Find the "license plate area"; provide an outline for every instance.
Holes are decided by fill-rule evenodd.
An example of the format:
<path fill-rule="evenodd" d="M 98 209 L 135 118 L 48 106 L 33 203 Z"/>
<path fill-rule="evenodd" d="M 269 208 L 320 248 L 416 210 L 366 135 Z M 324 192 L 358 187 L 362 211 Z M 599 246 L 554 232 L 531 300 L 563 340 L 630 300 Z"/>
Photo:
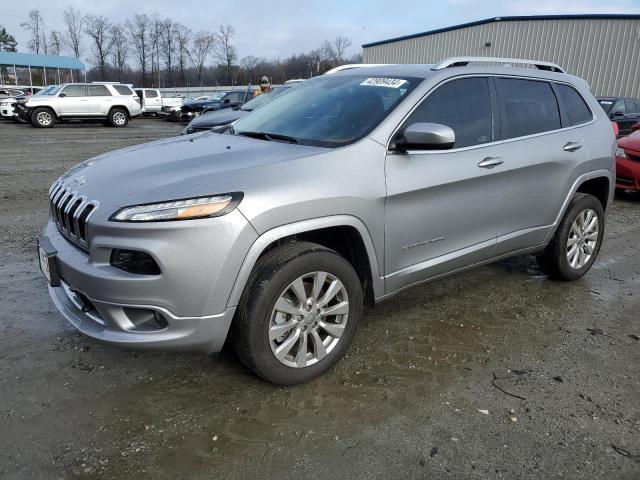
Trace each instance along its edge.
<path fill-rule="evenodd" d="M 38 241 L 38 255 L 40 268 L 48 283 L 53 287 L 60 287 L 60 278 L 56 261 L 57 250 L 53 246 L 48 238 L 44 237 Z"/>

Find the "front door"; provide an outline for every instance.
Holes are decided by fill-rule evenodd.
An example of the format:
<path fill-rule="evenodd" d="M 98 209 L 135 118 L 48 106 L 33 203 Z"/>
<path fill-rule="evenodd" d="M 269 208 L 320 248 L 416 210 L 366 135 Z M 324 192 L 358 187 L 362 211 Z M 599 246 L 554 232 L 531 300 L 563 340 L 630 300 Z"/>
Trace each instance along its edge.
<path fill-rule="evenodd" d="M 494 113 L 495 97 L 490 79 L 483 77 L 466 77 L 446 82 L 431 92 L 414 111 L 399 131 L 414 123 L 435 123 L 447 125 L 455 131 L 456 141 L 452 149 L 443 151 L 410 151 L 406 153 L 390 153 L 386 160 L 387 197 L 385 211 L 385 275 L 387 292 L 391 293 L 407 285 L 492 257 L 505 196 L 508 167 L 500 155 L 500 143 L 495 143 L 497 118 Z"/>
<path fill-rule="evenodd" d="M 68 85 L 59 93 L 59 112 L 61 116 L 79 116 L 88 115 L 90 111 L 90 104 L 88 95 L 86 85 Z"/>

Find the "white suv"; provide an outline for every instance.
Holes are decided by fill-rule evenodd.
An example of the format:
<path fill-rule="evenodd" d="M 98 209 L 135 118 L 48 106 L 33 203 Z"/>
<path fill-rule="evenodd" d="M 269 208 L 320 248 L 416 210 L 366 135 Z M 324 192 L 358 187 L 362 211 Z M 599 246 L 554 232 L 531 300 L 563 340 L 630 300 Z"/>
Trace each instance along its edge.
<path fill-rule="evenodd" d="M 141 108 L 136 95 L 128 85 L 118 84 L 88 83 L 74 83 L 72 84 L 63 84 L 56 88 L 43 94 L 29 99 L 24 105 L 26 116 L 35 127 L 46 128 L 52 127 L 56 121 L 62 121 L 70 119 L 93 120 L 100 119 L 115 127 L 123 127 L 127 125 L 130 118 L 140 115 Z"/>

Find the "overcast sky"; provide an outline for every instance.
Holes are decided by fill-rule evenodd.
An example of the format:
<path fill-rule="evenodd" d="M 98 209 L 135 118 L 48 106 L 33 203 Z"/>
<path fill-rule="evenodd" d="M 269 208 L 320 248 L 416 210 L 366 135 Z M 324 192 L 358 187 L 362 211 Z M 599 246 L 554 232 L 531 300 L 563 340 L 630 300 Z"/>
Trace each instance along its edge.
<path fill-rule="evenodd" d="M 496 16 L 542 14 L 640 13 L 640 0 L 481 0 L 440 0 L 436 1 L 414 0 L 393 1 L 389 0 L 347 1 L 276 0 L 272 1 L 216 0 L 207 2 L 191 0 L 74 0 L 65 1 L 45 0 L 28 0 L 24 3 L 9 0 L 3 3 L 0 23 L 17 38 L 19 51 L 27 51 L 27 35 L 19 24 L 25 20 L 29 9 L 39 9 L 45 21 L 47 30 L 62 29 L 62 12 L 69 3 L 86 13 L 101 14 L 116 22 L 122 22 L 136 13 L 157 13 L 164 18 L 169 17 L 190 27 L 193 31 L 214 30 L 221 24 L 230 24 L 237 30 L 234 42 L 240 58 L 250 55 L 272 58 L 282 57 L 316 48 L 324 39 L 342 35 L 351 38 L 350 54 L 360 52 L 361 44 L 384 39 Z M 89 45 L 85 39 L 83 61 L 89 56 Z"/>

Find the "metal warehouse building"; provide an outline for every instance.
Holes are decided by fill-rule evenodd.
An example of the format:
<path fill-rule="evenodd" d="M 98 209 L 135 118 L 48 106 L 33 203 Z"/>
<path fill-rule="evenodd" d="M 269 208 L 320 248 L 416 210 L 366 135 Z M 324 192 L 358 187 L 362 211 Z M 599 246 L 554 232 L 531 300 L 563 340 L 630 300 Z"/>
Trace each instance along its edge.
<path fill-rule="evenodd" d="M 589 83 L 596 95 L 627 96 L 640 98 L 640 15 L 556 15 L 550 16 L 533 16 L 499 17 L 367 44 L 363 45 L 363 62 L 368 63 L 434 63 L 450 56 L 479 56 L 534 59 L 557 63 L 569 73 L 582 77 Z"/>

